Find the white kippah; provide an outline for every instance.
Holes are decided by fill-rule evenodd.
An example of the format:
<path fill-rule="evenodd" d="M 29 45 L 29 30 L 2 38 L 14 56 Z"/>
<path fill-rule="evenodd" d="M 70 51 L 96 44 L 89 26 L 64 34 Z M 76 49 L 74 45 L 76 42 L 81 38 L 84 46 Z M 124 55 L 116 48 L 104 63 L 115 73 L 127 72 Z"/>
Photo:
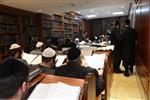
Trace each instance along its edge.
<path fill-rule="evenodd" d="M 12 44 L 11 45 L 9 49 L 10 50 L 16 49 L 22 47 L 16 43 L 14 43 Z"/>
<path fill-rule="evenodd" d="M 42 46 L 43 44 L 43 42 L 37 42 L 36 47 L 38 48 Z"/>
<path fill-rule="evenodd" d="M 53 49 L 48 47 L 49 48 L 47 48 L 42 52 L 42 56 L 47 57 L 54 57 L 52 56 L 56 55 L 56 53 Z"/>

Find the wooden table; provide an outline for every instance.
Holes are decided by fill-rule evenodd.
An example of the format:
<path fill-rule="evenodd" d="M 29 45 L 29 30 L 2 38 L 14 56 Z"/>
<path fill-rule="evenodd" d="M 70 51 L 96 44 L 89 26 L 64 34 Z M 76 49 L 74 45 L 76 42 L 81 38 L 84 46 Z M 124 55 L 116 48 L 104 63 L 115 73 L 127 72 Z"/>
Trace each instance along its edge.
<path fill-rule="evenodd" d="M 29 89 L 34 86 L 42 80 L 46 75 L 47 74 L 40 73 L 39 75 L 34 78 L 30 81 L 29 81 L 28 85 L 28 89 Z"/>
<path fill-rule="evenodd" d="M 88 100 L 84 98 L 88 97 L 87 96 L 87 92 L 86 94 L 87 88 L 85 88 L 84 84 L 85 86 L 85 80 L 81 79 L 74 78 L 64 77 L 53 75 L 46 75 L 42 81 L 41 82 L 41 83 L 45 83 L 45 84 L 49 83 L 53 83 L 62 82 L 66 84 L 74 86 L 78 86 L 81 87 L 80 100 Z"/>
<path fill-rule="evenodd" d="M 110 90 L 112 85 L 113 77 L 113 51 L 109 50 L 97 50 L 92 53 L 100 54 L 105 53 L 106 54 L 104 71 L 103 73 L 105 85 L 105 100 L 109 100 L 110 96 Z"/>

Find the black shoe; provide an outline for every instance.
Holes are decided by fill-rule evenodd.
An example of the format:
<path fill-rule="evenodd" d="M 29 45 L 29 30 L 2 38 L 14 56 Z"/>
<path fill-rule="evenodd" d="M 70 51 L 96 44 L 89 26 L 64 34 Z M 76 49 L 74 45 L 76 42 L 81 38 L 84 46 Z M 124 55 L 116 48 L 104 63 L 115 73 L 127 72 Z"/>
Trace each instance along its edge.
<path fill-rule="evenodd" d="M 129 77 L 130 75 L 128 70 L 126 70 L 125 69 L 124 76 Z"/>

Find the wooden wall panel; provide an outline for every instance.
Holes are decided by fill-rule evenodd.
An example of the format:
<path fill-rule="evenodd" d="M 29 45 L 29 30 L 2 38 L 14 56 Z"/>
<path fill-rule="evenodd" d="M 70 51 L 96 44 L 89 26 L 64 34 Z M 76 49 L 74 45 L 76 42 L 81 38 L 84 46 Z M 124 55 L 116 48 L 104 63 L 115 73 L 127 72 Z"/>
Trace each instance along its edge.
<path fill-rule="evenodd" d="M 142 61 L 150 73 L 150 67 L 149 60 L 150 62 L 149 51 L 150 46 L 149 33 L 149 7 L 150 9 L 149 4 L 149 0 L 142 0 L 137 8 L 136 19 L 136 24 L 137 38 L 137 42 L 138 42 L 137 46 L 138 54 L 140 57 Z"/>

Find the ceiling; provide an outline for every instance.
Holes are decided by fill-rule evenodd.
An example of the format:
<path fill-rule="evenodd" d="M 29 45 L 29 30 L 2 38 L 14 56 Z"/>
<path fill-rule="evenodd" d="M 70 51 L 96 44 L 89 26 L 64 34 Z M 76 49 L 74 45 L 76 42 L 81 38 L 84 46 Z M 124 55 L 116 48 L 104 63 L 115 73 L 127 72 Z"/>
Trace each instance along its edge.
<path fill-rule="evenodd" d="M 60 12 L 74 11 L 79 13 L 84 16 L 84 17 L 88 19 L 109 17 L 116 16 L 123 16 L 128 14 L 129 7 L 131 2 L 133 2 L 133 0 L 0 0 L 0 4 L 4 4 L 5 5 L 22 9 L 30 11 L 42 13 L 49 14 L 51 15 L 52 14 Z M 113 12 L 119 12 L 121 11 L 124 13 L 120 14 L 115 14 L 114 16 Z M 88 18 L 87 15 L 95 15 L 94 17 L 90 17 Z"/>

